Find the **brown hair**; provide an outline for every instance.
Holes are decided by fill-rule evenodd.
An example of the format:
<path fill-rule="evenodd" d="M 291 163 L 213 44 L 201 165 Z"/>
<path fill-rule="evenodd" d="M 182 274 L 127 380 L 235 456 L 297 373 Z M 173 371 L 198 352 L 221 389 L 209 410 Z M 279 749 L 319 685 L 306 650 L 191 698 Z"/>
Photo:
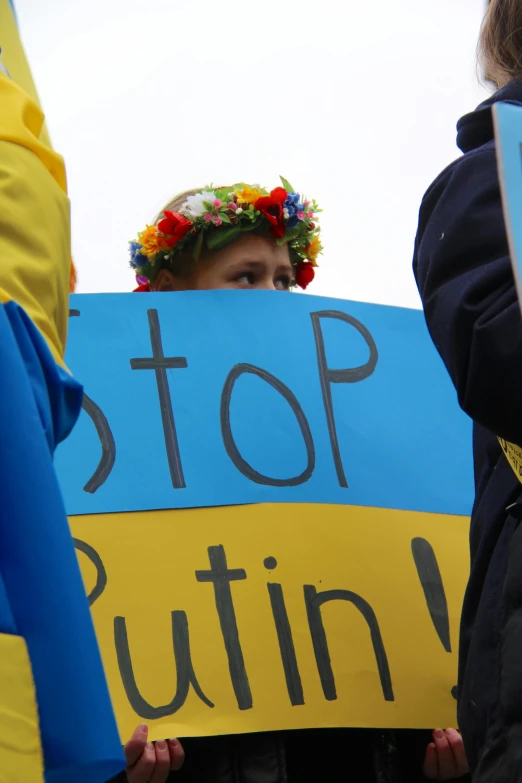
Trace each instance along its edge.
<path fill-rule="evenodd" d="M 482 24 L 478 47 L 478 58 L 483 71 L 484 79 L 499 88 L 503 86 L 513 79 L 522 77 L 522 0 L 490 0 L 489 5 Z"/>

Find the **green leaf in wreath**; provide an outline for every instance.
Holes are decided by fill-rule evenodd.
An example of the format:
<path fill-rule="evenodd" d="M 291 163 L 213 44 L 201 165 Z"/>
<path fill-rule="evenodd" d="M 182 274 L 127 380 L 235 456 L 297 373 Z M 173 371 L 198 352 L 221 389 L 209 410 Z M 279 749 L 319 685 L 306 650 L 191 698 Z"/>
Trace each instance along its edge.
<path fill-rule="evenodd" d="M 294 193 L 295 191 L 287 180 L 281 176 L 280 178 L 283 186 L 287 192 L 288 193 Z"/>
<path fill-rule="evenodd" d="M 229 187 L 220 188 L 215 190 L 216 197 L 220 199 L 225 203 L 230 201 L 230 193 L 233 192 L 234 188 Z"/>
<path fill-rule="evenodd" d="M 223 228 L 219 228 L 215 230 L 208 236 L 206 244 L 209 250 L 217 251 L 222 249 L 228 245 L 238 237 L 241 232 L 241 227 L 237 224 L 235 225 L 230 225 Z"/>
<path fill-rule="evenodd" d="M 279 245 L 284 245 L 294 240 L 298 237 L 301 232 L 301 225 L 299 224 L 293 228 L 288 229 L 283 237 L 277 239 L 276 242 Z"/>
<path fill-rule="evenodd" d="M 252 220 L 248 222 L 244 221 L 241 224 L 241 232 L 250 232 L 256 230 L 260 226 L 262 222 L 262 218 L 259 216 Z"/>
<path fill-rule="evenodd" d="M 195 262 L 198 262 L 201 254 L 203 243 L 204 234 L 203 230 L 200 230 L 197 237 L 193 250 L 193 257 Z"/>

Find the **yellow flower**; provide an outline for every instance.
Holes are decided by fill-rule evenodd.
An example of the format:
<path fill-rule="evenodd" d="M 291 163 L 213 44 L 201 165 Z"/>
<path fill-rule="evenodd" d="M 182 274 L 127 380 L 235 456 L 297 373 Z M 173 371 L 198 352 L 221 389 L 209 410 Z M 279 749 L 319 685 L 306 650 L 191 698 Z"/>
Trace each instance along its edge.
<path fill-rule="evenodd" d="M 312 239 L 308 245 L 305 251 L 308 258 L 313 266 L 317 266 L 317 257 L 322 249 L 321 243 L 318 235 L 314 235 Z"/>
<path fill-rule="evenodd" d="M 165 243 L 165 238 L 158 234 L 156 226 L 147 226 L 143 231 L 138 234 L 138 238 L 141 245 L 143 246 L 140 252 L 152 260 L 160 251 L 168 249 Z"/>
<path fill-rule="evenodd" d="M 263 190 L 259 188 L 253 187 L 244 184 L 241 190 L 236 189 L 235 192 L 237 199 L 238 204 L 242 204 L 246 203 L 253 204 L 263 195 Z"/>

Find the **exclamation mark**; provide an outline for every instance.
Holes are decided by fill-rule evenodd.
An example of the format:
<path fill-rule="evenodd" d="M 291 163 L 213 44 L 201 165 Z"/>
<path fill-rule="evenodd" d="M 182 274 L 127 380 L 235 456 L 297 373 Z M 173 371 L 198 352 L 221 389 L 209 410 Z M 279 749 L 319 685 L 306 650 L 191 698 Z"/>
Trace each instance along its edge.
<path fill-rule="evenodd" d="M 427 605 L 434 627 L 446 652 L 451 653 L 451 646 L 448 607 L 443 583 L 440 571 L 434 551 L 431 545 L 425 538 L 413 538 L 411 544 L 412 553 Z"/>
<path fill-rule="evenodd" d="M 425 538 L 413 538 L 411 544 L 412 553 L 427 605 L 434 627 L 446 652 L 451 653 L 451 644 L 447 601 L 442 578 L 434 550 L 429 542 Z M 452 697 L 457 700 L 457 687 L 455 685 L 451 690 Z"/>

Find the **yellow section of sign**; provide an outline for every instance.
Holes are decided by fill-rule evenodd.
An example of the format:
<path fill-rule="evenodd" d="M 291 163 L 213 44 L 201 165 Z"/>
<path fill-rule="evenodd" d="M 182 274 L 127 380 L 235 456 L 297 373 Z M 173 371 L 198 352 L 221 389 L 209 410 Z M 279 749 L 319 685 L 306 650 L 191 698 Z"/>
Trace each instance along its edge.
<path fill-rule="evenodd" d="M 185 736 L 335 726 L 431 728 L 456 724 L 453 690 L 456 682 L 459 614 L 468 573 L 468 518 L 350 506 L 294 504 L 274 504 L 75 517 L 70 519 L 81 565 L 122 737 L 127 737 L 142 719 L 150 724 L 152 740 L 168 736 Z"/>
<path fill-rule="evenodd" d="M 31 96 L 36 103 L 40 105 L 36 89 L 31 72 L 21 41 L 17 26 L 9 0 L 0 0 L 0 43 L 1 55 L 0 62 L 7 70 L 11 78 L 27 93 Z M 40 134 L 40 140 L 48 146 L 52 146 L 45 125 Z"/>

